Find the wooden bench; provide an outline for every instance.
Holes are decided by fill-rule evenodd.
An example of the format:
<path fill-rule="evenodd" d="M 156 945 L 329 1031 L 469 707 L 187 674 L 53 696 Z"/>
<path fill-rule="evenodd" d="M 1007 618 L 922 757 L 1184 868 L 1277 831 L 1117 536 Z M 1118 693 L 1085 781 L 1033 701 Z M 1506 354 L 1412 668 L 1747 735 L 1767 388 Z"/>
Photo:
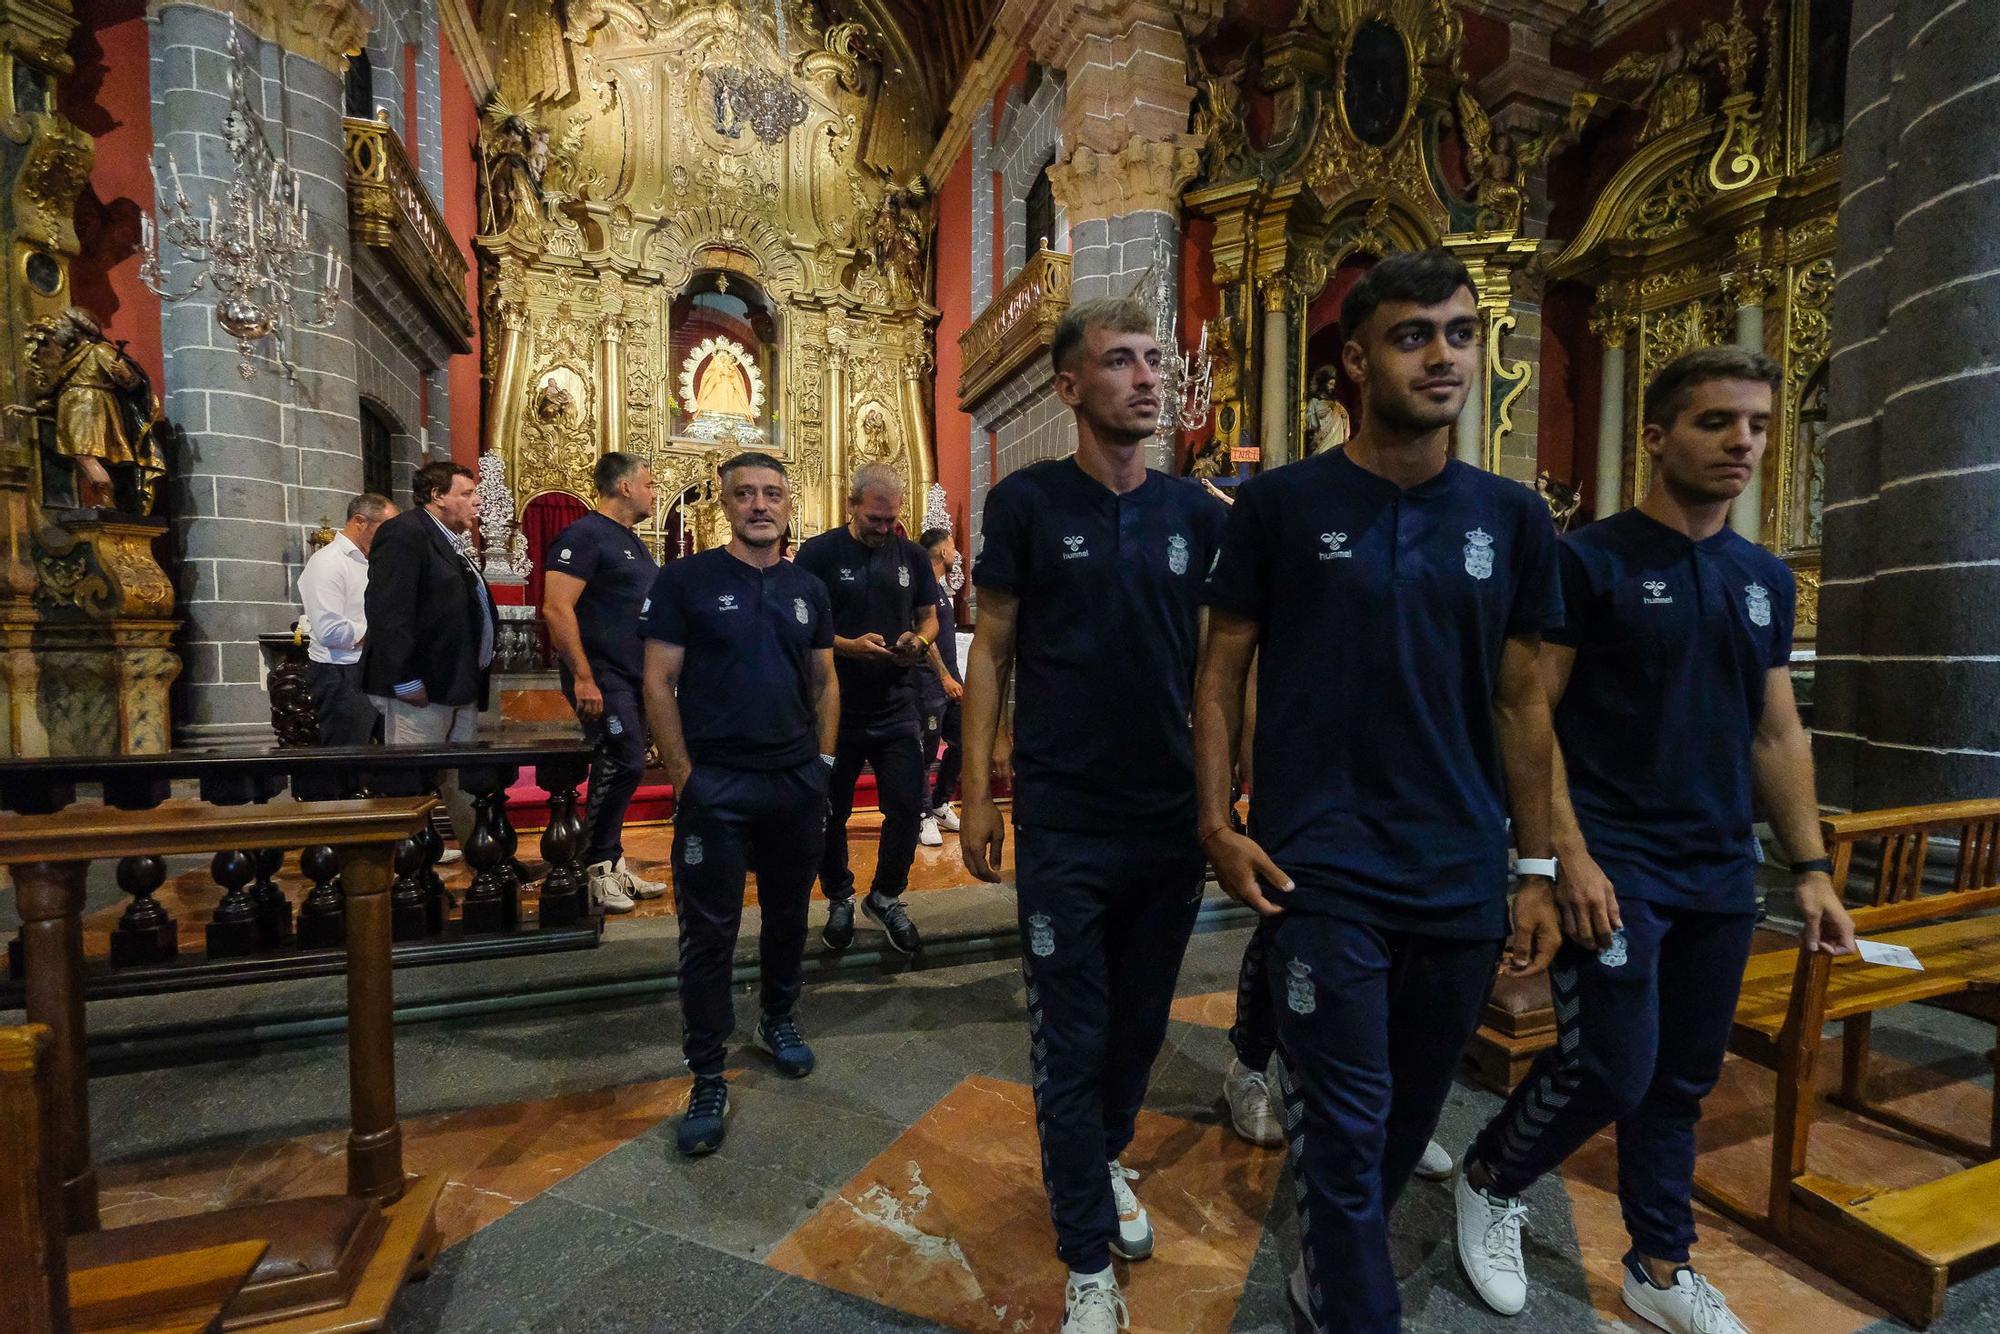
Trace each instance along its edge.
<path fill-rule="evenodd" d="M 299 1333 L 382 1329 L 396 1293 L 410 1275 L 426 1273 L 439 1245 L 434 1214 L 442 1177 L 405 1177 L 395 1095 L 389 899 L 392 851 L 426 824 L 436 798 L 421 797 L 225 808 L 178 801 L 141 811 L 71 809 L 59 815 L 0 819 L 0 859 L 11 871 L 23 924 L 27 1019 L 48 1031 L 35 1063 L 45 1074 L 45 1138 L 37 1144 L 53 1205 L 24 1230 L 0 1226 L 0 1273 L 42 1276 L 46 1290 L 63 1270 L 104 1272 L 105 1284 L 70 1295 L 103 1316 L 103 1328 L 204 1328 L 204 1324 L 130 1323 L 193 1308 L 219 1279 L 218 1268 L 254 1244 L 248 1277 L 222 1298 L 227 1326 Z M 92 859 L 324 843 L 336 849 L 346 910 L 347 1020 L 350 1119 L 346 1194 L 246 1206 L 101 1232 L 90 1142 L 81 939 L 85 876 Z M 145 1273 L 172 1273 L 175 1256 L 207 1252 L 202 1281 L 191 1271 L 143 1312 L 119 1295 Z M 83 1326 L 67 1319 L 23 1328 L 56 1331 Z M 68 1233 L 61 1248 L 45 1240 Z"/>
<path fill-rule="evenodd" d="M 1918 972 L 1808 952 L 1754 956 L 1746 969 L 1732 1045 L 1739 1054 L 1775 1069 L 1777 1090 L 1768 1193 L 1762 1207 L 1697 1174 L 1696 1195 L 1724 1214 L 1773 1239 L 1914 1324 L 1927 1324 L 1941 1312 L 1947 1283 L 2000 1260 L 2000 1123 L 1999 1105 L 1986 1142 L 1979 1143 L 1878 1106 L 1868 1095 L 1869 1016 L 1909 1002 L 1939 1004 L 1991 1019 L 2000 990 L 2000 829 L 2000 801 L 1975 801 L 1829 817 L 1822 822 L 1839 888 L 1845 890 L 1857 843 L 1878 839 L 1882 844 L 1873 905 L 1853 913 L 1858 936 L 1908 947 L 1925 967 Z M 1816 1103 L 1816 1076 L 1827 1023 L 1844 1025 L 1840 1104 L 1976 1162 L 1973 1166 L 1917 1187 L 1886 1191 L 1807 1173 L 1807 1156 Z M 1930 838 L 1947 829 L 1959 837 L 1959 855 L 1950 888 L 1925 894 L 1923 882 Z"/>

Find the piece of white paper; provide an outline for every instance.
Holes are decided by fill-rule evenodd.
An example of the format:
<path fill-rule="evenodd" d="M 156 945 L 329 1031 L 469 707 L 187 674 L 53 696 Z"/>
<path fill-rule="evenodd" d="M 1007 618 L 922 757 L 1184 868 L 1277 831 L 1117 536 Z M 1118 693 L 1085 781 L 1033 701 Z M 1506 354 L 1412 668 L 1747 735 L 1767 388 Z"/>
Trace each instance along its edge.
<path fill-rule="evenodd" d="M 1862 959 L 1869 963 L 1918 971 L 1923 971 L 1923 966 L 1912 951 L 1903 945 L 1869 940 L 1857 940 L 1857 948 Z"/>

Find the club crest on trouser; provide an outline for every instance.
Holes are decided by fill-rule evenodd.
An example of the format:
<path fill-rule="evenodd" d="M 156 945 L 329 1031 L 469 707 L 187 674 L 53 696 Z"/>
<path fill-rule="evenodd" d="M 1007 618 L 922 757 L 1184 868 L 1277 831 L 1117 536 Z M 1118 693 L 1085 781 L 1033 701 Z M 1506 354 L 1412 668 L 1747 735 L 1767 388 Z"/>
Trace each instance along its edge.
<path fill-rule="evenodd" d="M 1493 550 L 1494 538 L 1478 527 L 1466 534 L 1467 542 L 1463 548 L 1464 568 L 1471 577 L 1482 580 L 1490 578 L 1494 569 Z"/>
<path fill-rule="evenodd" d="M 623 735 L 623 722 L 617 714 L 609 714 L 606 719 L 606 726 L 609 733 L 614 736 Z"/>
<path fill-rule="evenodd" d="M 1047 914 L 1036 913 L 1029 916 L 1029 946 L 1032 953 L 1038 957 L 1048 957 L 1055 952 L 1055 940 L 1051 918 Z"/>
<path fill-rule="evenodd" d="M 1292 960 L 1287 963 L 1288 976 L 1286 982 L 1287 1004 L 1292 1011 L 1300 1015 L 1309 1015 L 1316 1010 L 1316 997 L 1310 965 L 1300 960 Z"/>
<path fill-rule="evenodd" d="M 1768 591 L 1760 584 L 1754 582 L 1746 586 L 1746 610 L 1751 623 L 1762 628 L 1771 624 L 1771 607 Z"/>
<path fill-rule="evenodd" d="M 809 623 L 810 619 L 808 604 L 803 597 L 795 597 L 794 602 L 794 611 L 797 622 L 803 625 Z"/>
<path fill-rule="evenodd" d="M 1604 968 L 1617 968 L 1623 966 L 1628 960 L 1627 939 L 1625 930 L 1621 927 L 1612 932 L 1611 943 L 1598 952 L 1598 960 Z"/>
<path fill-rule="evenodd" d="M 1189 549 L 1185 538 L 1177 533 L 1168 538 L 1168 565 L 1171 572 L 1177 576 L 1186 573 L 1189 563 Z"/>
<path fill-rule="evenodd" d="M 685 839 L 683 845 L 683 863 L 689 866 L 699 865 L 704 859 L 704 849 L 701 837 L 697 835 L 688 835 Z"/>
<path fill-rule="evenodd" d="M 899 585 L 906 588 L 910 586 L 910 574 L 908 565 L 898 565 L 898 579 Z"/>

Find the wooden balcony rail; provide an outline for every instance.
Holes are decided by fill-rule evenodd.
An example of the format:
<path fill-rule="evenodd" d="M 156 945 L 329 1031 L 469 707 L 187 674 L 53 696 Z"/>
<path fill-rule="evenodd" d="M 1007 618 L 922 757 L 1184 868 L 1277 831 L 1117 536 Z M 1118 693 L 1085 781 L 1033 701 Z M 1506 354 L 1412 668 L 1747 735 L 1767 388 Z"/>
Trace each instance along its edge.
<path fill-rule="evenodd" d="M 1044 249 L 1033 256 L 959 339 L 963 367 L 958 392 L 960 410 L 970 410 L 1036 356 L 1045 354 L 1070 299 L 1071 258 L 1068 254 Z"/>
<path fill-rule="evenodd" d="M 346 118 L 344 122 L 351 240 L 378 251 L 386 266 L 417 302 L 430 322 L 455 353 L 470 352 L 474 325 L 464 297 L 467 262 L 411 162 L 399 137 L 385 120 Z"/>

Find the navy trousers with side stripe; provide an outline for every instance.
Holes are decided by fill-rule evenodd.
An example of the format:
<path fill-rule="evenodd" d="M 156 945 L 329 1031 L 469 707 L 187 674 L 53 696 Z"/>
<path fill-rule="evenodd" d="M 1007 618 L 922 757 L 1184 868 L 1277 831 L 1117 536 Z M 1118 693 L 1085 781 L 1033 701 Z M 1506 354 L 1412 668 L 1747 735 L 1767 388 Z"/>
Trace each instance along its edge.
<path fill-rule="evenodd" d="M 1177 978 L 1201 898 L 1207 863 L 1191 827 L 1184 831 L 1132 834 L 1102 834 L 1023 828 L 1017 831 L 1017 896 L 1031 1043 L 1033 1089 L 1044 1176 L 1061 1259 L 1074 1271 L 1094 1272 L 1108 1266 L 1117 1217 L 1106 1165 L 1130 1144 L 1155 1058 L 1163 1042 Z"/>
<path fill-rule="evenodd" d="M 1399 1328 L 1400 1301 L 1389 1249 L 1388 1214 L 1430 1140 L 1459 1060 L 1492 984 L 1501 942 L 1422 935 L 1293 910 L 1278 917 L 1268 939 L 1266 975 L 1282 1058 L 1279 1069 L 1291 1169 L 1297 1201 L 1309 1314 L 1314 1328 L 1332 1334 L 1381 1334 Z"/>
<path fill-rule="evenodd" d="M 1542 1053 L 1501 1110 L 1476 1139 L 1468 1155 L 1486 1167 L 1493 1193 L 1516 1196 L 1608 1124 L 1617 1124 L 1620 1205 L 1628 1234 L 1641 1253 L 1656 1260 L 1685 1262 L 1696 1234 L 1691 1202 L 1699 1106 L 1720 1075 L 1755 921 L 1754 916 L 1680 910 L 1621 898 L 1622 937 L 1598 953 L 1565 941 L 1549 971 L 1559 1033 L 1557 1045 Z"/>

